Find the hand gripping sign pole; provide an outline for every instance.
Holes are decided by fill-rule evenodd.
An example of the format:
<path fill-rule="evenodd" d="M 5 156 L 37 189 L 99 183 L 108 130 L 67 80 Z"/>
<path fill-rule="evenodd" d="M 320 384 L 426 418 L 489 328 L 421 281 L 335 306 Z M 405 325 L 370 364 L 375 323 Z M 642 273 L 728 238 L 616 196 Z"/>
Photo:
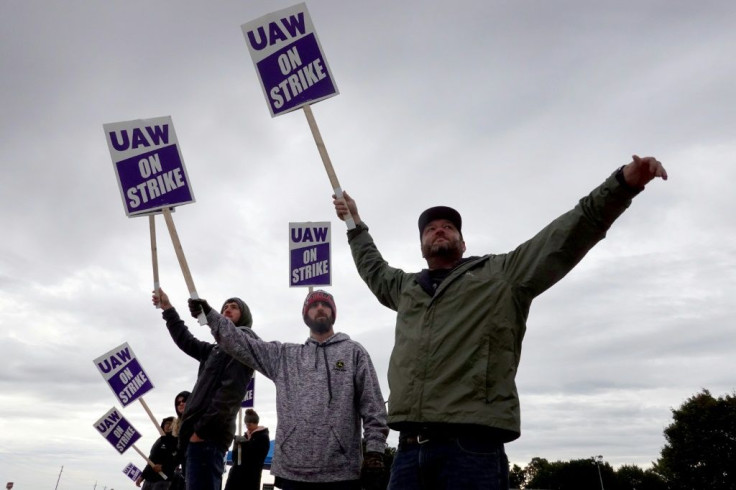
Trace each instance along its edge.
<path fill-rule="evenodd" d="M 192 299 L 199 299 L 182 247 L 169 209 L 164 207 L 163 213 L 176 254 L 178 260 L 189 292 Z M 202 311 L 197 318 L 200 325 L 207 325 L 207 320 L 205 315 Z"/>
<path fill-rule="evenodd" d="M 131 447 L 143 458 L 144 458 L 148 465 L 154 468 L 156 463 L 155 463 L 146 456 L 146 454 L 141 451 L 134 443 Z M 162 472 L 158 472 L 158 475 L 162 477 L 165 481 L 166 480 L 168 479 L 166 475 L 161 471 Z"/>

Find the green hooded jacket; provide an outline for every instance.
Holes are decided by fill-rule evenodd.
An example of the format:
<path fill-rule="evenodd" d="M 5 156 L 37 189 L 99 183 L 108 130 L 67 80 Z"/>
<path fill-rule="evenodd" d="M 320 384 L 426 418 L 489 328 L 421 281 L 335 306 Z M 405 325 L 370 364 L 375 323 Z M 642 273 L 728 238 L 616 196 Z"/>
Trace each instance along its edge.
<path fill-rule="evenodd" d="M 419 284 L 429 272 L 408 273 L 390 266 L 382 257 L 364 223 L 348 233 L 352 254 L 360 275 L 381 304 L 397 312 L 395 343 L 388 368 L 389 396 L 388 424 L 392 429 L 401 430 L 421 424 L 466 424 L 488 428 L 504 443 L 520 436 L 520 406 L 515 380 L 531 301 L 565 276 L 604 235 L 613 222 L 627 208 L 638 191 L 626 186 L 620 169 L 570 210 L 553 221 L 532 238 L 508 253 L 467 258 L 456 266 L 431 295 Z"/>

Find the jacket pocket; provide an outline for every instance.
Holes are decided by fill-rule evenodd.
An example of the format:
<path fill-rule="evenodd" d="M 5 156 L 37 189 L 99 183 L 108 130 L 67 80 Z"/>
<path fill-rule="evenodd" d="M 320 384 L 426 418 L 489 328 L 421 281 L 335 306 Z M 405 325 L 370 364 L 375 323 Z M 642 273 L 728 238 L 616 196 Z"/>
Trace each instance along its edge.
<path fill-rule="evenodd" d="M 309 426 L 305 424 L 299 424 L 285 438 L 281 446 L 284 465 L 294 469 L 316 469 L 330 467 L 342 467 L 348 463 L 346 448 L 331 426 Z"/>

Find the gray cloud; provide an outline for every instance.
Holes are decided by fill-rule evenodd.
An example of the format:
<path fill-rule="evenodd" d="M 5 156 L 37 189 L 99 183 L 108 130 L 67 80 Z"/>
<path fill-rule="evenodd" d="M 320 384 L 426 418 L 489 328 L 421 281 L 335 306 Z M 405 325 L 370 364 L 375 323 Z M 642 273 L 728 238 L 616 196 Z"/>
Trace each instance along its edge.
<path fill-rule="evenodd" d="M 669 182 L 653 182 L 580 265 L 533 304 L 518 379 L 522 405 L 522 437 L 506 447 L 512 462 L 523 465 L 535 456 L 563 460 L 601 454 L 612 464 L 648 464 L 658 457 L 672 409 L 704 387 L 716 394 L 734 391 L 731 370 L 736 345 L 730 331 L 734 279 L 734 118 L 729 104 L 736 76 L 732 59 L 734 6 L 723 2 L 622 2 L 603 6 L 574 0 L 554 2 L 377 3 L 354 5 L 316 0 L 308 6 L 341 94 L 314 106 L 314 113 L 343 188 L 353 196 L 388 262 L 412 271 L 422 267 L 415 221 L 424 208 L 442 202 L 462 211 L 469 255 L 509 251 L 567 209 L 635 153 L 657 155 L 671 172 Z M 172 115 L 197 202 L 177 209 L 173 217 L 199 294 L 216 304 L 235 293 L 250 303 L 257 331 L 263 338 L 301 343 L 308 335 L 299 313 L 305 290 L 288 289 L 287 225 L 289 221 L 333 221 L 333 286 L 340 310 L 338 327 L 367 347 L 388 397 L 386 370 L 393 341 L 394 314 L 377 303 L 354 271 L 341 223 L 334 219 L 329 183 L 302 113 L 270 118 L 239 25 L 281 7 L 265 2 L 129 2 L 116 4 L 5 2 L 0 7 L 1 106 L 0 253 L 0 354 L 5 368 L 0 372 L 0 474 L 24 488 L 50 487 L 64 464 L 59 489 L 129 485 L 121 469 L 129 462 L 144 465 L 135 452 L 119 456 L 91 427 L 116 402 L 91 360 L 125 341 L 130 344 L 157 388 L 144 398 L 158 418 L 171 414 L 174 394 L 194 385 L 197 364 L 175 348 L 150 300 L 152 277 L 147 218 L 126 218 L 102 130 L 103 123 Z M 162 219 L 157 219 L 160 278 L 176 307 L 185 312 L 188 293 Z M 257 379 L 256 406 L 264 422 L 275 432 L 274 390 L 268 379 Z M 143 435 L 140 448 L 147 452 L 157 433 L 138 402 L 122 410 Z M 198 338 L 211 339 L 206 327 L 190 324 Z"/>

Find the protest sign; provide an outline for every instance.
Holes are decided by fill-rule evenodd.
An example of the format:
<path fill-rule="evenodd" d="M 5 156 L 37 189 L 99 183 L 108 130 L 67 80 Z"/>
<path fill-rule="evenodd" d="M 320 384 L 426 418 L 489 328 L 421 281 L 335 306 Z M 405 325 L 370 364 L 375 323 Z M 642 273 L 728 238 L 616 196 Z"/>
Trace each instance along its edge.
<path fill-rule="evenodd" d="M 104 438 L 121 454 L 134 445 L 134 444 L 141 436 L 131 424 L 114 407 L 98 420 L 93 425 Z"/>
<path fill-rule="evenodd" d="M 339 93 L 323 53 L 305 3 L 300 4 L 268 14 L 241 26 L 252 59 L 272 117 L 301 108 L 303 109 L 336 198 L 342 198 L 342 190 L 331 162 L 311 109 L 311 104 Z M 356 228 L 354 221 L 348 212 L 345 221 L 348 229 Z"/>
<path fill-rule="evenodd" d="M 255 66 L 272 117 L 295 110 L 307 104 L 313 103 L 338 94 L 337 88 L 324 55 L 306 6 L 302 3 L 297 5 L 262 16 L 241 26 L 250 54 Z"/>
<path fill-rule="evenodd" d="M 163 430 L 158 423 L 142 397 L 147 392 L 154 388 L 152 383 L 135 356 L 129 345 L 125 343 L 98 357 L 93 362 L 120 402 L 125 407 L 137 399 L 141 403 L 160 435 L 164 435 Z"/>
<path fill-rule="evenodd" d="M 171 116 L 148 119 L 142 119 L 106 124 L 103 127 L 115 170 L 126 214 L 130 217 L 150 213 L 195 201 L 171 118 Z"/>
<path fill-rule="evenodd" d="M 142 473 L 142 472 L 143 471 L 136 467 L 133 463 L 130 463 L 122 470 L 124 474 L 126 474 L 131 480 L 135 482 Z"/>
<path fill-rule="evenodd" d="M 142 436 L 120 413 L 114 406 L 104 415 L 93 424 L 96 430 L 121 454 L 131 447 L 143 457 L 152 468 L 155 464 L 138 448 L 135 446 L 135 442 Z M 157 473 L 165 480 L 167 479 L 166 475 L 162 472 Z"/>
<path fill-rule="evenodd" d="M 289 222 L 290 277 L 290 287 L 317 286 L 331 285 L 330 248 L 330 222 L 313 222 L 295 223 Z"/>
<path fill-rule="evenodd" d="M 99 357 L 93 361 L 98 370 L 110 387 L 117 398 L 124 407 L 131 403 L 154 387 L 129 345 L 124 343 Z"/>

